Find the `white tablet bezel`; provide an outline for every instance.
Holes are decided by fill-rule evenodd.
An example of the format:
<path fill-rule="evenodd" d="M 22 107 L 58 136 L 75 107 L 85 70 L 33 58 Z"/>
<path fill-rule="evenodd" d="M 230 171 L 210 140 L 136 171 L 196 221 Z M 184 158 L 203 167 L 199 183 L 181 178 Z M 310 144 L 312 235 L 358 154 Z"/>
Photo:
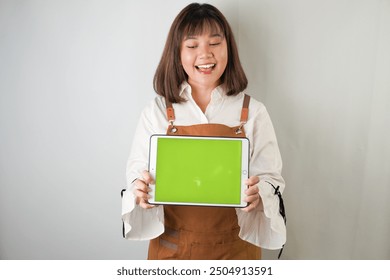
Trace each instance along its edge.
<path fill-rule="evenodd" d="M 152 177 L 152 178 L 156 178 L 157 152 L 157 142 L 159 138 L 175 138 L 198 139 L 200 140 L 205 139 L 222 140 L 220 141 L 229 140 L 239 141 L 242 143 L 241 162 L 241 175 L 240 198 L 240 204 L 232 204 L 210 203 L 173 202 L 161 201 L 156 201 L 155 196 L 156 184 L 150 184 L 151 191 L 149 193 L 152 197 L 147 201 L 151 204 L 162 205 L 180 205 L 203 206 L 211 206 L 230 207 L 241 208 L 245 207 L 249 204 L 243 200 L 246 196 L 245 191 L 247 187 L 244 182 L 249 176 L 249 138 L 222 137 L 200 136 L 176 136 L 155 134 L 150 137 L 149 158 L 149 171 Z"/>

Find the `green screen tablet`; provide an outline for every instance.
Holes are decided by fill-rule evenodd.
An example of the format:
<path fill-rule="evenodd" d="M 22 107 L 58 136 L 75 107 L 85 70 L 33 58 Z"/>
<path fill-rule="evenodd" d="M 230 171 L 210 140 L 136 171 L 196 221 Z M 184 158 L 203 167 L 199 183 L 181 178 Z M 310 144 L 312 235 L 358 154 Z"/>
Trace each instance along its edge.
<path fill-rule="evenodd" d="M 195 205 L 212 206 L 244 207 L 248 204 L 243 201 L 246 186 L 243 181 L 248 178 L 249 146 L 249 140 L 245 138 L 208 137 L 153 135 L 150 140 L 149 171 L 155 180 L 155 185 L 150 185 L 152 198 L 148 202 L 154 204 Z"/>

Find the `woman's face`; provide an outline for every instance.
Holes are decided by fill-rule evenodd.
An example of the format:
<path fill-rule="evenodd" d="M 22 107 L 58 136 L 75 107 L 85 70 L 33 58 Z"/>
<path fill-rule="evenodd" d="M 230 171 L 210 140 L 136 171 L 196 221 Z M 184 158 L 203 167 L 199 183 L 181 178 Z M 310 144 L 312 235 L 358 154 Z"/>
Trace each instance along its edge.
<path fill-rule="evenodd" d="M 220 79 L 226 68 L 228 60 L 227 44 L 223 34 L 205 32 L 205 34 L 185 37 L 181 45 L 181 62 L 184 69 L 188 76 L 188 82 L 191 86 L 212 87 L 217 87 L 220 83 Z"/>

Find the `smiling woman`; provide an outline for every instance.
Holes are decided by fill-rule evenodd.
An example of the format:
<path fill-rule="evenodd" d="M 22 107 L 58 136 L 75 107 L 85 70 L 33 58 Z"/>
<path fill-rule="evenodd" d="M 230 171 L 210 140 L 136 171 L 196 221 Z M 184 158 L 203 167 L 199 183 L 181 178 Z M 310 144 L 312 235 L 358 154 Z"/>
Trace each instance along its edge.
<path fill-rule="evenodd" d="M 236 44 L 230 26 L 220 11 L 211 5 L 194 3 L 187 6 L 178 15 L 171 26 L 162 56 L 154 78 L 154 88 L 158 95 L 152 103 L 144 109 L 137 130 L 127 168 L 128 191 L 123 192 L 122 211 L 125 239 L 150 239 L 148 259 L 259 259 L 261 255 L 260 247 L 271 249 L 280 249 L 286 241 L 286 230 L 284 220 L 279 211 L 279 199 L 273 186 L 281 193 L 284 188 L 284 181 L 281 175 L 282 162 L 271 120 L 263 104 L 251 98 L 244 91 L 247 86 L 247 80 L 239 59 Z M 249 179 L 247 175 L 237 183 L 247 185 L 244 195 L 238 199 L 243 208 L 236 208 L 224 206 L 150 205 L 156 197 L 151 198 L 152 190 L 149 185 L 155 185 L 154 168 L 148 169 L 148 140 L 154 134 L 165 134 L 173 136 L 182 136 L 186 135 L 247 138 L 251 141 Z M 208 187 L 213 195 L 220 197 L 234 193 L 227 185 L 226 180 L 230 181 L 228 172 L 213 173 L 217 166 L 210 166 L 206 156 L 201 156 L 202 162 L 191 161 L 195 168 L 206 166 L 213 183 Z M 192 181 L 188 178 L 176 180 L 183 173 L 176 163 L 165 167 L 170 171 L 166 184 L 169 188 L 169 194 L 175 193 L 172 189 L 175 181 L 176 190 L 186 193 L 190 192 Z M 178 152 L 179 148 L 176 144 L 168 153 L 190 158 L 192 150 Z M 226 148 L 218 159 L 224 162 L 225 153 L 231 155 L 235 150 Z M 197 156 L 202 153 L 195 152 Z"/>

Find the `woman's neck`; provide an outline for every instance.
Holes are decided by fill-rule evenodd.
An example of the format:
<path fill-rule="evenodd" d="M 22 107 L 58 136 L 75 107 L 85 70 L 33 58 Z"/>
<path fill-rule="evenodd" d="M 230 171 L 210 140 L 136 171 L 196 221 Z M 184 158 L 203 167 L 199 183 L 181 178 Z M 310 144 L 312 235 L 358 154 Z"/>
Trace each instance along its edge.
<path fill-rule="evenodd" d="M 193 84 L 189 82 L 190 86 L 191 86 L 192 96 L 197 105 L 199 106 L 203 113 L 205 113 L 207 107 L 210 102 L 211 98 L 211 95 L 212 91 L 219 85 L 199 85 Z"/>

